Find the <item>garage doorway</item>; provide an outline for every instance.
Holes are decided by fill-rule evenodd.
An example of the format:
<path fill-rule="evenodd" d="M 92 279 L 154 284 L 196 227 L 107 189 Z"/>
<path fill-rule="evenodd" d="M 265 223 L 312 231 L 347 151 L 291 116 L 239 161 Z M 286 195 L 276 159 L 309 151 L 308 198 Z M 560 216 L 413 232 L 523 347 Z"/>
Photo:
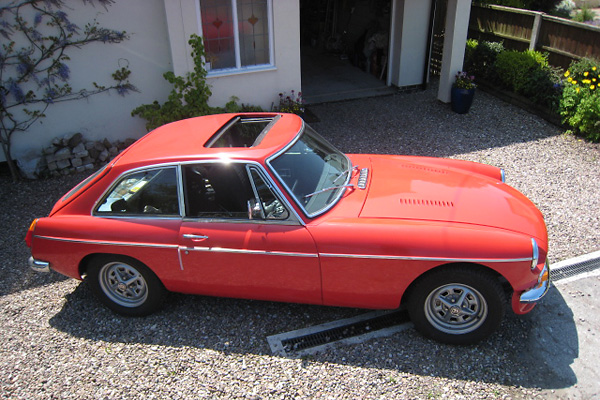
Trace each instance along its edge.
<path fill-rule="evenodd" d="M 307 104 L 313 104 L 389 94 L 394 93 L 395 89 L 388 85 L 388 64 L 391 12 L 391 0 L 300 0 L 301 68 L 303 97 Z"/>

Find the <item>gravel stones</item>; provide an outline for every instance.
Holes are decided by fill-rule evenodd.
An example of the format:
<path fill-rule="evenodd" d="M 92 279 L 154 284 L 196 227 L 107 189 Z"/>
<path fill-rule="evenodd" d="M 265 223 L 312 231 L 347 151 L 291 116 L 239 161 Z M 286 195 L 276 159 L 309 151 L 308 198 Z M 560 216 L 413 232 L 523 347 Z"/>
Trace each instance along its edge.
<path fill-rule="evenodd" d="M 22 240 L 32 218 L 46 215 L 56 200 L 86 175 L 82 174 L 14 184 L 6 174 L 0 176 L 1 225 L 0 308 L 0 398 L 13 399 L 153 399 L 239 398 L 244 399 L 339 399 L 343 398 L 456 399 L 524 399 L 547 398 L 543 389 L 560 388 L 575 384 L 572 376 L 553 375 L 553 369 L 536 362 L 528 344 L 535 318 L 509 314 L 496 334 L 476 346 L 449 346 L 426 340 L 413 330 L 351 346 L 340 345 L 334 350 L 295 360 L 271 356 L 266 336 L 364 313 L 360 310 L 171 294 L 163 311 L 145 318 L 124 318 L 109 311 L 94 300 L 86 284 L 54 274 L 36 274 L 27 267 L 29 252 Z M 544 213 L 549 230 L 552 260 L 559 260 L 597 250 L 600 239 L 600 196 L 597 185 L 600 174 L 600 147 L 561 134 L 560 130 L 544 121 L 479 91 L 469 114 L 458 115 L 436 100 L 436 88 L 428 91 L 310 107 L 320 121 L 311 125 L 345 152 L 390 153 L 451 157 L 489 163 L 506 169 L 508 182 L 531 198 Z"/>

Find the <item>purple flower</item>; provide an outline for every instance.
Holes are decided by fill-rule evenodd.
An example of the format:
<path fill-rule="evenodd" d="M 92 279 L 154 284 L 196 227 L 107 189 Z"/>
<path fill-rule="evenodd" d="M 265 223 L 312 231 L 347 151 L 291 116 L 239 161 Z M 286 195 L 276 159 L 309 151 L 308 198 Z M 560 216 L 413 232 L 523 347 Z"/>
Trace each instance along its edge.
<path fill-rule="evenodd" d="M 34 25 L 37 26 L 42 22 L 42 14 L 37 12 L 34 18 Z"/>
<path fill-rule="evenodd" d="M 129 88 L 130 89 L 128 85 L 119 85 L 117 86 L 116 87 L 117 92 L 120 96 L 124 96 L 129 92 Z"/>
<path fill-rule="evenodd" d="M 35 30 L 32 31 L 32 36 L 35 41 L 41 41 L 43 37 L 42 36 L 39 31 Z"/>
<path fill-rule="evenodd" d="M 78 33 L 79 29 L 79 27 L 75 24 L 69 22 L 66 26 L 65 29 L 70 33 Z"/>
<path fill-rule="evenodd" d="M 13 80 L 11 80 L 9 86 L 9 93 L 13 95 L 17 101 L 18 102 L 22 102 L 25 100 L 25 96 L 22 90 L 17 83 Z"/>
<path fill-rule="evenodd" d="M 54 103 L 54 99 L 57 95 L 56 91 L 53 89 L 49 89 L 46 91 L 46 95 L 43 100 L 43 101 L 48 104 L 52 104 Z"/>
<path fill-rule="evenodd" d="M 28 73 L 30 69 L 30 65 L 25 62 L 20 62 L 22 63 L 19 63 L 16 69 L 17 69 L 18 74 L 22 76 Z"/>
<path fill-rule="evenodd" d="M 68 80 L 70 75 L 70 71 L 68 66 L 65 64 L 61 64 L 63 63 L 59 64 L 57 73 L 60 78 L 64 81 Z"/>
<path fill-rule="evenodd" d="M 55 15 L 59 18 L 57 19 L 61 20 L 63 22 L 69 23 L 69 21 L 65 12 L 59 10 L 58 12 L 57 10 Z"/>

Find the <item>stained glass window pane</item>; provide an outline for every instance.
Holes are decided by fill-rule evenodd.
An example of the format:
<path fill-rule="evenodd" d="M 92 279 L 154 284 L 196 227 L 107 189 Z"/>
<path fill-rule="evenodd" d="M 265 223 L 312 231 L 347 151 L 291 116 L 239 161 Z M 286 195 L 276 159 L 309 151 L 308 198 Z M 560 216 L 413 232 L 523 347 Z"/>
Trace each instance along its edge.
<path fill-rule="evenodd" d="M 267 0 L 237 0 L 240 52 L 241 62 L 242 66 L 250 66 L 270 63 L 269 50 L 269 34 L 268 13 Z"/>
<path fill-rule="evenodd" d="M 200 0 L 202 20 L 202 29 L 206 55 L 206 61 L 211 63 L 211 69 L 236 68 L 235 54 L 234 31 L 232 8 L 231 2 L 219 0 Z"/>

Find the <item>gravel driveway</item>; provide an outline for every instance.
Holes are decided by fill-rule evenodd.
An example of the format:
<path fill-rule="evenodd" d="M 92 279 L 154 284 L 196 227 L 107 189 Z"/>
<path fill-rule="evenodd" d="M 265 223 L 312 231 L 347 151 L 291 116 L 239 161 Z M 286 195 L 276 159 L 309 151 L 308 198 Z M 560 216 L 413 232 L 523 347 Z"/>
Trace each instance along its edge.
<path fill-rule="evenodd" d="M 81 399 L 302 398 L 511 399 L 547 397 L 547 390 L 573 386 L 572 378 L 553 374 L 523 355 L 531 352 L 527 345 L 536 317 L 508 315 L 499 332 L 477 346 L 458 347 L 443 345 L 424 339 L 411 329 L 395 335 L 299 359 L 272 357 L 265 336 L 363 313 L 363 310 L 212 298 L 171 294 L 163 311 L 150 317 L 135 319 L 117 316 L 95 302 L 86 283 L 63 278 L 57 274 L 41 275 L 28 270 L 26 261 L 29 255 L 22 238 L 33 217 L 46 215 L 54 202 L 82 176 L 13 184 L 5 174 L 0 179 L 1 226 L 0 299 L 0 397 L 8 399 Z M 551 258 L 556 261 L 600 249 L 600 147 L 562 134 L 560 130 L 544 121 L 479 91 L 470 114 L 458 115 L 436 100 L 435 88 L 422 92 L 311 107 L 312 112 L 321 120 L 311 125 L 345 152 L 395 153 L 458 158 L 488 163 L 505 168 L 508 183 L 525 193 L 544 212 L 550 234 Z"/>

